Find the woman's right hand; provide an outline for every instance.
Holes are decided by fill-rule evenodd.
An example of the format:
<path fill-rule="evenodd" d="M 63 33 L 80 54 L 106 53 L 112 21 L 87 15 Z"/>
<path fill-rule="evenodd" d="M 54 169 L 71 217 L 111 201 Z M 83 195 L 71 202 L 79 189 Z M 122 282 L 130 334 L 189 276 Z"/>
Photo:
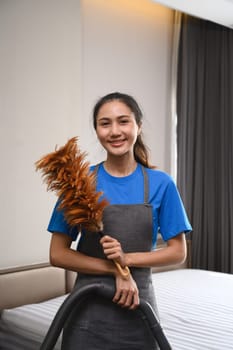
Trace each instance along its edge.
<path fill-rule="evenodd" d="M 131 274 L 130 273 L 127 279 L 123 279 L 121 275 L 117 273 L 115 277 L 116 277 L 116 292 L 112 301 L 124 308 L 134 309 L 138 307 L 139 303 L 139 292 L 136 283 Z"/>

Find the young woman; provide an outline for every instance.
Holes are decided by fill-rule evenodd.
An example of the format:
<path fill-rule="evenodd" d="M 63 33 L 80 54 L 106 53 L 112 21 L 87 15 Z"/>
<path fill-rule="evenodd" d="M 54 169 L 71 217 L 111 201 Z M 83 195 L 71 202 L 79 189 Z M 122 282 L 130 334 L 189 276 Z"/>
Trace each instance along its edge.
<path fill-rule="evenodd" d="M 156 343 L 150 333 L 132 310 L 138 306 L 140 297 L 148 301 L 157 313 L 155 297 L 151 277 L 151 267 L 173 264 L 183 262 L 186 256 L 185 232 L 192 230 L 176 187 L 170 176 L 163 172 L 155 169 L 149 164 L 147 150 L 142 139 L 142 113 L 136 101 L 131 96 L 116 92 L 105 96 L 99 100 L 94 108 L 93 117 L 94 126 L 99 141 L 107 153 L 106 160 L 100 164 L 91 167 L 90 171 L 95 171 L 97 179 L 96 189 L 103 192 L 103 196 L 107 199 L 110 205 L 105 208 L 103 216 L 104 234 L 102 238 L 97 234 L 83 231 L 76 250 L 71 249 L 72 240 L 76 240 L 78 233 L 67 225 L 62 212 L 54 209 L 48 229 L 52 234 L 50 252 L 50 261 L 54 265 L 78 272 L 76 288 L 98 281 L 115 285 L 115 294 L 112 301 L 99 297 L 90 299 L 77 314 L 67 322 L 63 334 L 62 349 L 111 350 L 144 350 L 150 350 L 157 349 Z M 166 243 L 166 247 L 159 250 L 154 250 L 158 230 Z M 127 278 L 122 277 L 112 260 L 117 261 L 123 268 L 128 266 L 130 273 Z"/>

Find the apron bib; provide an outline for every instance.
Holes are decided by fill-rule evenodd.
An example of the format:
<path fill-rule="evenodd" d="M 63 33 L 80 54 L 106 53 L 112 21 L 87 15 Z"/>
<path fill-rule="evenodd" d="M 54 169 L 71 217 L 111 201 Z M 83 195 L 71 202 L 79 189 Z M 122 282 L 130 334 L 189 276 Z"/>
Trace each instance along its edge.
<path fill-rule="evenodd" d="M 89 297 L 86 302 L 72 319 L 68 320 L 64 328 L 63 334 L 62 349 L 67 350 L 85 349 L 86 350 L 152 350 L 157 349 L 154 339 L 141 318 L 131 310 L 122 308 L 113 302 L 102 297 Z M 152 241 L 153 224 L 152 207 L 148 203 L 148 181 L 147 174 L 143 166 L 142 168 L 144 179 L 144 203 L 133 205 L 109 205 L 104 209 L 103 220 L 104 234 L 108 234 L 120 241 L 124 252 L 144 252 L 151 251 Z M 151 268 L 130 268 L 131 273 L 137 284 L 139 291 L 139 297 L 149 302 L 156 313 L 158 314 L 156 304 L 151 273 Z M 79 244 L 79 251 L 87 255 L 99 258 L 106 258 L 99 243 L 100 237 L 97 233 L 89 232 L 85 232 Z M 99 282 L 109 284 L 115 287 L 115 278 L 112 276 L 106 276 L 83 274 L 79 273 L 76 283 L 75 288 L 79 288 L 94 282 Z"/>

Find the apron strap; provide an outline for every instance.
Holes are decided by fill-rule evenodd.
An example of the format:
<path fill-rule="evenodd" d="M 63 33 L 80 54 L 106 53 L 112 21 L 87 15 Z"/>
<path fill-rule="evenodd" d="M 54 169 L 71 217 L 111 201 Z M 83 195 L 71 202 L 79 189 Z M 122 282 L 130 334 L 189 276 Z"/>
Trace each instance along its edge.
<path fill-rule="evenodd" d="M 142 165 L 141 164 L 142 173 L 143 171 L 144 183 L 144 203 L 147 204 L 148 204 L 149 198 L 149 184 L 148 175 L 146 171 L 144 166 Z"/>
<path fill-rule="evenodd" d="M 148 204 L 149 198 L 149 184 L 148 175 L 146 171 L 144 166 L 142 165 L 141 164 L 142 174 L 143 172 L 144 184 L 144 204 Z M 100 164 L 104 163 L 102 162 L 101 162 L 97 164 L 94 169 L 95 176 L 97 176 L 98 171 Z"/>

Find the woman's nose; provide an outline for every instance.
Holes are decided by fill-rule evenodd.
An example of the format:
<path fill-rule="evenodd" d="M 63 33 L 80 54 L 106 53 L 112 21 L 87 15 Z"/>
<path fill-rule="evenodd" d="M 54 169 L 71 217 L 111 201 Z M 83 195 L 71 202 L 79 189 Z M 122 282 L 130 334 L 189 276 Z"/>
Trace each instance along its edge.
<path fill-rule="evenodd" d="M 111 128 L 111 135 L 116 136 L 114 135 L 119 135 L 120 133 L 120 129 L 118 124 L 116 123 L 112 123 Z"/>

